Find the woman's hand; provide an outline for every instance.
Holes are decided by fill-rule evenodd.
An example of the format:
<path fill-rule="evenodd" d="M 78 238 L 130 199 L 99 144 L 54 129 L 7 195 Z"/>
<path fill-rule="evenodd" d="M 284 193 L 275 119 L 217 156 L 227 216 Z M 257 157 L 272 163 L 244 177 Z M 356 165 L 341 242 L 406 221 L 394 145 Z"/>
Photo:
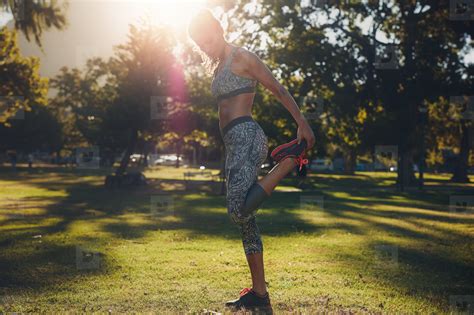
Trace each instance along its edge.
<path fill-rule="evenodd" d="M 307 147 L 306 150 L 310 149 L 314 146 L 315 142 L 315 137 L 313 132 L 311 128 L 306 119 L 302 115 L 302 119 L 298 122 L 298 127 L 297 134 L 298 144 L 300 143 L 302 139 L 305 139 L 307 143 Z"/>

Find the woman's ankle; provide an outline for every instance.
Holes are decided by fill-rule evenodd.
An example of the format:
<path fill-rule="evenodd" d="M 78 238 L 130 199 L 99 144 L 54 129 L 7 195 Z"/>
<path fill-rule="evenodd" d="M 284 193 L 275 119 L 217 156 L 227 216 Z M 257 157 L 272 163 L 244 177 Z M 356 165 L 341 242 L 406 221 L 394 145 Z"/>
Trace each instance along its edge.
<path fill-rule="evenodd" d="M 252 289 L 258 297 L 264 298 L 268 295 L 268 291 L 266 290 L 255 290 L 253 287 Z"/>
<path fill-rule="evenodd" d="M 278 163 L 282 164 L 286 163 L 290 163 L 290 161 L 293 165 L 294 164 L 297 157 L 293 155 L 289 156 L 287 156 L 283 158 L 283 159 L 278 162 Z"/>

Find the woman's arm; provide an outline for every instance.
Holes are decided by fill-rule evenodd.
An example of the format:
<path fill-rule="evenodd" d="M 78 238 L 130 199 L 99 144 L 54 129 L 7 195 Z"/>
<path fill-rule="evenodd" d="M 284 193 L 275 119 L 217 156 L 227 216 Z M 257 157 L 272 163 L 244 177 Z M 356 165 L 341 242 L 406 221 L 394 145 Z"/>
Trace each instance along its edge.
<path fill-rule="evenodd" d="M 246 67 L 248 75 L 262 83 L 283 105 L 287 109 L 298 124 L 298 143 L 304 138 L 307 142 L 308 146 L 307 147 L 308 149 L 314 146 L 315 138 L 314 134 L 306 119 L 300 110 L 294 99 L 284 86 L 278 82 L 269 69 L 261 60 L 257 55 L 247 50 L 246 53 L 242 54 Z"/>

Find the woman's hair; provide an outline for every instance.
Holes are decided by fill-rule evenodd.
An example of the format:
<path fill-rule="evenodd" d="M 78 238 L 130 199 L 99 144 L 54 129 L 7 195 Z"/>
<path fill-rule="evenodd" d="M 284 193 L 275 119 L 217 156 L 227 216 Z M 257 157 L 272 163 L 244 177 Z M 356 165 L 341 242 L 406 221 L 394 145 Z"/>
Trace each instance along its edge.
<path fill-rule="evenodd" d="M 200 54 L 202 60 L 202 64 L 206 70 L 207 74 L 214 75 L 215 72 L 220 61 L 220 58 L 215 58 L 208 55 L 203 51 L 200 48 L 197 43 L 196 39 L 199 35 L 206 34 L 219 34 L 224 35 L 224 31 L 218 19 L 215 18 L 211 11 L 207 9 L 202 9 L 191 21 L 188 27 L 188 34 L 194 43 L 193 50 Z"/>

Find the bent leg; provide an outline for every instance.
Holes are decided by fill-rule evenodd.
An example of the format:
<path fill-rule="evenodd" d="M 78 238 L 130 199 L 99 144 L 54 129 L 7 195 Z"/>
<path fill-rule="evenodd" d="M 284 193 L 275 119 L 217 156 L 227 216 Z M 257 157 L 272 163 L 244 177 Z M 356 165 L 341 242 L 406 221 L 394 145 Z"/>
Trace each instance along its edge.
<path fill-rule="evenodd" d="M 291 158 L 287 158 L 282 161 L 275 166 L 266 176 L 259 181 L 255 181 L 249 189 L 247 193 L 245 201 L 242 207 L 242 214 L 247 215 L 254 214 L 257 209 L 259 209 L 264 200 L 265 200 L 271 196 L 271 193 L 282 179 L 295 167 L 294 163 Z"/>
<path fill-rule="evenodd" d="M 264 200 L 271 196 L 265 190 L 259 183 L 260 182 L 255 181 L 250 188 L 247 193 L 246 198 L 241 210 L 242 214 L 246 216 L 252 214 L 254 214 L 256 210 L 260 207 Z"/>
<path fill-rule="evenodd" d="M 291 171 L 296 167 L 295 163 L 294 158 L 290 157 L 281 161 L 277 164 L 270 170 L 268 174 L 259 181 L 258 182 L 268 195 L 270 196 L 273 191 L 280 181 Z"/>

